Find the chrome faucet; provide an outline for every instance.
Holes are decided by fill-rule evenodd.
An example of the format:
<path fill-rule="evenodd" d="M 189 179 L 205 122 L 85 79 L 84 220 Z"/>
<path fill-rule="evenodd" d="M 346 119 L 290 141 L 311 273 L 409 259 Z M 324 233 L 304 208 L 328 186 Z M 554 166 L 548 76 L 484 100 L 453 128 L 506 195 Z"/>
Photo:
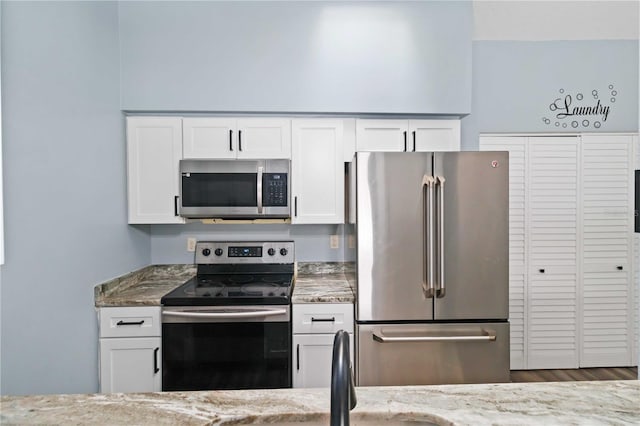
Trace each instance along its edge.
<path fill-rule="evenodd" d="M 345 330 L 339 330 L 334 337 L 332 363 L 331 388 L 331 403 L 330 426 L 349 426 L 349 413 L 357 404 L 353 374 L 350 362 L 349 335 Z"/>

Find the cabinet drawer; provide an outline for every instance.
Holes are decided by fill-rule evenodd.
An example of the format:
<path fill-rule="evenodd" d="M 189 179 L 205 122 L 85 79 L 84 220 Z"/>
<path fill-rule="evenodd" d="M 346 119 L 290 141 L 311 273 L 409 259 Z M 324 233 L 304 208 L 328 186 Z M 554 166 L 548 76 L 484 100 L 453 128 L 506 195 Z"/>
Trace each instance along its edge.
<path fill-rule="evenodd" d="M 100 337 L 152 337 L 161 335 L 160 311 L 160 307 L 152 306 L 154 307 L 112 307 L 99 309 L 99 317 Z"/>
<path fill-rule="evenodd" d="M 353 304 L 347 303 L 339 304 L 294 304 L 292 309 L 293 311 L 292 321 L 293 334 L 300 333 L 314 334 L 319 333 L 334 333 L 340 330 L 344 330 L 352 334 L 354 326 Z"/>

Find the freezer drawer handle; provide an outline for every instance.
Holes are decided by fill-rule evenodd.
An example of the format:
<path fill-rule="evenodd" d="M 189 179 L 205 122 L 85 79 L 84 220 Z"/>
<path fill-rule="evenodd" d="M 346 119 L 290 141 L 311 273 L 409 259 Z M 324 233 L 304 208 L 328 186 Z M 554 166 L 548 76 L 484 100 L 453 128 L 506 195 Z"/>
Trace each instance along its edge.
<path fill-rule="evenodd" d="M 411 336 L 387 337 L 383 335 L 373 334 L 373 340 L 374 340 L 380 343 L 395 343 L 418 342 L 468 342 L 481 341 L 492 342 L 496 340 L 495 334 L 489 334 L 485 332 L 487 334 L 480 336 L 475 335 L 465 336 Z"/>
<path fill-rule="evenodd" d="M 311 320 L 313 322 L 335 322 L 335 317 L 327 318 L 318 318 L 312 317 Z"/>
<path fill-rule="evenodd" d="M 218 318 L 222 319 L 231 318 L 246 318 L 265 317 L 285 314 L 288 312 L 284 309 L 279 309 L 277 310 L 249 311 L 229 312 L 191 312 L 169 311 L 163 311 L 163 315 L 170 316 L 193 318 Z"/>

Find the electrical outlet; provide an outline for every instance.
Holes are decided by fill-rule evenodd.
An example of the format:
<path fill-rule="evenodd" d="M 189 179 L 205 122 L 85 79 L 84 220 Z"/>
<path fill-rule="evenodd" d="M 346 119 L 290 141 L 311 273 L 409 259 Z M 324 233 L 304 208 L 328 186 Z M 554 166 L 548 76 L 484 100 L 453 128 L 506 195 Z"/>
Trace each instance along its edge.
<path fill-rule="evenodd" d="M 339 247 L 339 236 L 337 235 L 331 235 L 330 238 L 330 248 L 333 249 L 338 249 Z"/>
<path fill-rule="evenodd" d="M 196 240 L 196 238 L 188 238 L 187 241 L 187 251 L 190 252 L 195 252 Z"/>
<path fill-rule="evenodd" d="M 349 235 L 348 238 L 348 248 L 353 249 L 356 247 L 356 242 L 355 235 Z"/>

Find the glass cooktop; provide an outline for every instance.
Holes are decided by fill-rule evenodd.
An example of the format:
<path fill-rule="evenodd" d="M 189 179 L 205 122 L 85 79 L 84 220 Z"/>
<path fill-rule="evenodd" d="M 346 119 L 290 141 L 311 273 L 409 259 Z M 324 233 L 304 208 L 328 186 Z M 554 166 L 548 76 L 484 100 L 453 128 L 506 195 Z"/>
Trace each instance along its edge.
<path fill-rule="evenodd" d="M 272 304 L 276 305 L 289 304 L 292 288 L 293 274 L 288 273 L 280 274 L 273 273 L 257 274 L 248 273 L 246 274 L 215 274 L 199 275 L 162 297 L 161 304 L 167 306 L 194 306 L 233 305 Z"/>

